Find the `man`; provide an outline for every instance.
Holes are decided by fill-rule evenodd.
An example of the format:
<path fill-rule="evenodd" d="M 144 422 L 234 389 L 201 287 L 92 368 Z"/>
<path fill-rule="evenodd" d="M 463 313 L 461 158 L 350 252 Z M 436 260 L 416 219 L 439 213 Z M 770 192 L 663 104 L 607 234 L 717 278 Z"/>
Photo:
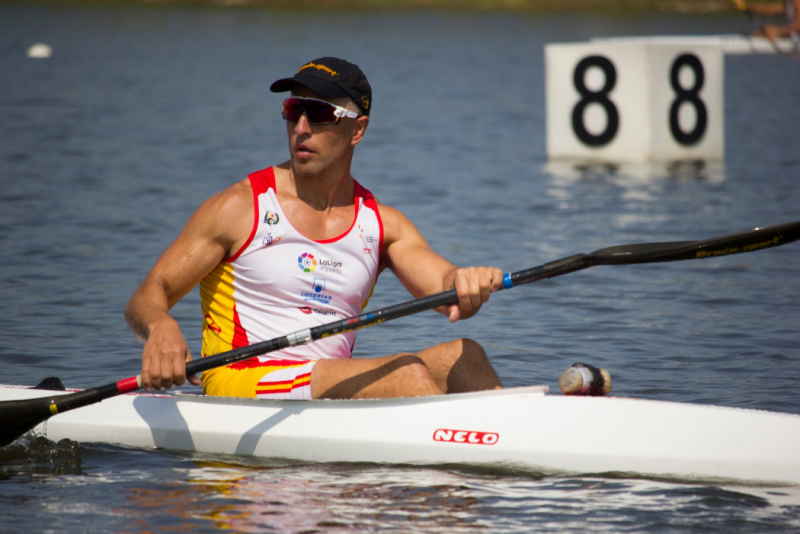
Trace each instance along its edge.
<path fill-rule="evenodd" d="M 765 23 L 753 33 L 757 36 L 762 36 L 774 41 L 778 38 L 783 37 L 791 37 L 796 34 L 800 33 L 800 0 L 787 0 L 783 3 L 746 2 L 743 0 L 733 0 L 738 9 L 751 13 L 764 16 L 785 16 L 787 23 L 783 25 L 777 25 Z"/>
<path fill-rule="evenodd" d="M 349 174 L 355 146 L 364 138 L 372 105 L 371 87 L 358 66 L 337 58 L 323 58 L 304 64 L 294 76 L 276 81 L 270 91 L 292 93 L 281 106 L 289 140 L 290 161 L 255 173 L 205 201 L 194 214 L 176 240 L 167 248 L 126 306 L 125 315 L 131 329 L 144 343 L 141 380 L 146 390 L 172 387 L 185 382 L 185 362 L 193 358 L 177 323 L 169 316 L 169 309 L 199 282 L 204 316 L 203 357 L 361 313 L 383 268 L 390 268 L 416 298 L 455 288 L 460 302 L 441 310 L 453 322 L 471 317 L 502 284 L 502 271 L 488 267 L 459 269 L 432 251 L 414 225 L 399 211 L 380 203 Z M 368 359 L 351 359 L 355 335 L 354 331 L 202 373 L 205 394 L 282 399 L 403 397 L 500 388 L 500 382 L 478 343 L 464 339 L 438 345 L 422 351 Z M 201 384 L 197 377 L 189 376 L 190 383 Z"/>

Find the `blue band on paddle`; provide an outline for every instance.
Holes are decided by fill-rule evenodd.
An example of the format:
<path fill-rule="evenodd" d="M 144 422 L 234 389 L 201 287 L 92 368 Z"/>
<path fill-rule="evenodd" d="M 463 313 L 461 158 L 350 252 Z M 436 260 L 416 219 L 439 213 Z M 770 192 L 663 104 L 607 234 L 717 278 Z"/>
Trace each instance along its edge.
<path fill-rule="evenodd" d="M 508 289 L 513 287 L 513 283 L 511 279 L 511 273 L 505 273 L 503 277 L 503 281 L 502 285 L 503 289 Z"/>

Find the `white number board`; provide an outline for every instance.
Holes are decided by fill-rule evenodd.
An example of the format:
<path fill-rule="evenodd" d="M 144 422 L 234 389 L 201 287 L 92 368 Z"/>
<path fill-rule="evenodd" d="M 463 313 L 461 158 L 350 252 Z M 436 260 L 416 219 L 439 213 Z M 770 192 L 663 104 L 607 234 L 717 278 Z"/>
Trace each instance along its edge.
<path fill-rule="evenodd" d="M 643 39 L 583 43 L 545 45 L 547 133 L 547 150 L 549 158 L 585 158 L 609 161 L 659 161 L 675 159 L 722 159 L 724 155 L 724 136 L 723 53 L 721 45 L 687 41 Z"/>

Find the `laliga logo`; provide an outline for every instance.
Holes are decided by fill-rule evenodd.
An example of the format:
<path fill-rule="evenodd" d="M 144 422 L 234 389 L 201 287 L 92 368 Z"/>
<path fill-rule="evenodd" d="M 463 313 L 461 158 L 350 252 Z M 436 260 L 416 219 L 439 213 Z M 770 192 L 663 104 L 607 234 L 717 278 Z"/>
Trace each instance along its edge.
<path fill-rule="evenodd" d="M 314 256 L 308 253 L 304 253 L 298 257 L 298 267 L 305 272 L 313 272 L 316 268 L 317 262 Z"/>
<path fill-rule="evenodd" d="M 493 445 L 499 440 L 499 434 L 490 432 L 480 432 L 445 429 L 437 429 L 432 436 L 435 441 L 472 444 Z"/>

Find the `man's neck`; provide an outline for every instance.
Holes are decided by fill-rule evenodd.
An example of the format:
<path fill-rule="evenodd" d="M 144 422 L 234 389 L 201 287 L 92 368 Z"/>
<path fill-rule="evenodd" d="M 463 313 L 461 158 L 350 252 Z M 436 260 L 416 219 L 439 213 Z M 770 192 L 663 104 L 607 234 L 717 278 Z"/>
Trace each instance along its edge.
<path fill-rule="evenodd" d="M 327 211 L 336 207 L 352 205 L 354 197 L 354 181 L 350 173 L 349 165 L 339 169 L 328 169 L 323 173 L 306 173 L 293 168 L 290 162 L 287 166 L 286 183 L 279 187 L 282 193 L 294 196 L 316 211 Z"/>

